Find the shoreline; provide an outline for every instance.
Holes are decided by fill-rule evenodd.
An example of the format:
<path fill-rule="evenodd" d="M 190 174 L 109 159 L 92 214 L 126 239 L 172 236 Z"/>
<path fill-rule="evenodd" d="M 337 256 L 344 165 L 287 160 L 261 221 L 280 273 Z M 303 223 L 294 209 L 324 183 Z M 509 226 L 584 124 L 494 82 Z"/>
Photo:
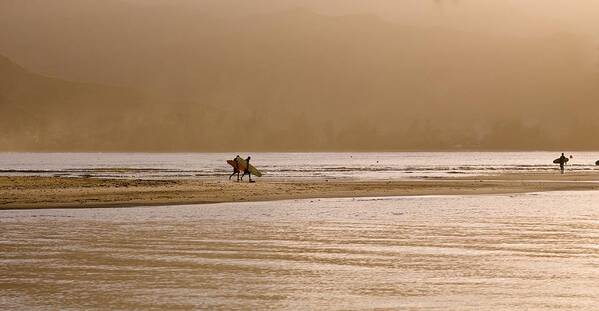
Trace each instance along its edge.
<path fill-rule="evenodd" d="M 587 172 L 562 175 L 551 173 L 525 174 L 512 173 L 473 177 L 434 178 L 386 180 L 330 180 L 314 179 L 291 180 L 257 179 L 256 183 L 239 183 L 234 181 L 214 179 L 148 180 L 47 177 L 0 177 L 0 210 L 39 209 L 69 209 L 166 206 L 222 203 L 270 201 L 302 199 L 436 195 L 481 195 L 560 191 L 599 190 L 599 173 Z"/>

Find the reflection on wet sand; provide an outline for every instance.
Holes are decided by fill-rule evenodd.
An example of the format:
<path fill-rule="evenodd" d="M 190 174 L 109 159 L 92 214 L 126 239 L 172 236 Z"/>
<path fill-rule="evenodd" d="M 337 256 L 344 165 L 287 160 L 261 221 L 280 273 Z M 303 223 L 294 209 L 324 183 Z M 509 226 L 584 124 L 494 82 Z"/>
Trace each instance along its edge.
<path fill-rule="evenodd" d="M 599 298 L 599 209 L 597 192 L 577 192 L 495 196 L 386 198 L 382 199 L 337 199 L 130 209 L 0 211 L 0 309 L 54 310 L 59 309 L 107 310 L 112 309 L 165 309 L 178 310 L 201 309 L 344 309 L 405 308 L 441 310 L 450 309 L 592 309 Z"/>

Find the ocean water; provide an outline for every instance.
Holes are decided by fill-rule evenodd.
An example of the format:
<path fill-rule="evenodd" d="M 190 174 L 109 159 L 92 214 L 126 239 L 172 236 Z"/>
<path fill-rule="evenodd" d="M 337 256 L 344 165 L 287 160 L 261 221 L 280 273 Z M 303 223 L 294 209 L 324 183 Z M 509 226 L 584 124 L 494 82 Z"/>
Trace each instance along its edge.
<path fill-rule="evenodd" d="M 422 310 L 595 310 L 599 298 L 599 192 L 555 192 L 508 195 L 334 199 L 117 209 L 0 211 L 0 310 L 366 310 L 379 309 Z"/>
<path fill-rule="evenodd" d="M 265 173 L 265 178 L 339 178 L 384 179 L 438 177 L 462 175 L 480 175 L 504 172 L 537 172 L 557 170 L 557 166 L 551 162 L 560 155 L 555 152 L 413 152 L 409 153 L 252 153 L 252 164 Z M 86 176 L 104 178 L 151 178 L 156 179 L 179 178 L 204 178 L 221 177 L 231 173 L 232 169 L 225 161 L 235 157 L 236 153 L 226 154 L 202 153 L 169 154 L 157 153 L 0 153 L 0 175 L 75 176 Z M 599 152 L 572 152 L 573 157 L 567 169 L 580 172 L 597 170 L 595 163 L 599 158 Z"/>

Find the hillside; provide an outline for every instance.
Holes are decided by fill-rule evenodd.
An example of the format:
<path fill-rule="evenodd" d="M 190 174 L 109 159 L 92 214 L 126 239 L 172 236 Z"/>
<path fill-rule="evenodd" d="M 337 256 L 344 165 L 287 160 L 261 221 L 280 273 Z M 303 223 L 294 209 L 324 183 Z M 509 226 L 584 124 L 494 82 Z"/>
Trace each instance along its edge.
<path fill-rule="evenodd" d="M 533 37 L 503 36 L 434 28 L 415 28 L 390 23 L 372 15 L 326 16 L 302 9 L 225 19 L 216 18 L 199 10 L 144 6 L 116 1 L 99 2 L 58 0 L 52 2 L 50 14 L 41 14 L 38 7 L 14 6 L 3 22 L 0 50 L 43 73 L 74 81 L 84 81 L 121 86 L 108 89 L 97 85 L 73 83 L 38 77 L 16 70 L 3 75 L 23 92 L 16 94 L 4 86 L 2 109 L 11 109 L 9 119 L 44 118 L 43 131 L 37 121 L 20 122 L 23 126 L 12 126 L 15 137 L 36 137 L 40 145 L 58 149 L 189 150 L 208 151 L 246 149 L 253 150 L 366 150 L 509 149 L 593 149 L 599 146 L 593 136 L 599 129 L 598 77 L 587 55 L 587 42 L 582 38 L 567 33 Z M 0 149 L 18 148 L 19 143 L 5 140 Z M 145 95 L 140 95 L 126 89 L 142 90 Z M 29 77 L 21 81 L 15 75 Z M 44 81 L 41 90 L 35 84 Z"/>
<path fill-rule="evenodd" d="M 137 111 L 143 108 L 144 103 L 140 94 L 125 89 L 94 84 L 74 83 L 33 74 L 12 62 L 8 58 L 0 56 L 0 132 L 0 150 L 61 150 L 65 148 L 73 150 L 102 149 L 112 149 L 130 144 L 134 147 L 141 138 L 134 132 L 137 127 L 143 126 L 144 122 L 137 115 Z"/>

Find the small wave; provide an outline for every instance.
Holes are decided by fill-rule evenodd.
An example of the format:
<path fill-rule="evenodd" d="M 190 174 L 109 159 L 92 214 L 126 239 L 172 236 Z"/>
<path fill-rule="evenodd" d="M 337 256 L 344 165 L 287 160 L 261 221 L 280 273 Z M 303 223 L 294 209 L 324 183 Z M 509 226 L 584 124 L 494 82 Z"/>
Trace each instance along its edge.
<path fill-rule="evenodd" d="M 399 165 L 395 166 L 385 165 L 358 165 L 354 166 L 316 165 L 294 166 L 289 165 L 271 165 L 262 167 L 263 172 L 267 172 L 266 176 L 294 178 L 313 177 L 319 177 L 386 178 L 398 177 L 410 175 L 412 177 L 425 177 L 429 176 L 438 177 L 446 175 L 480 175 L 501 172 L 551 172 L 559 168 L 555 165 L 534 165 L 524 164 L 502 165 L 477 164 L 473 165 Z M 70 177 L 107 178 L 121 179 L 130 178 L 162 179 L 217 177 L 229 175 L 231 171 L 226 166 L 208 167 L 195 167 L 187 169 L 142 167 L 116 167 L 105 167 L 50 169 L 0 169 L 0 175 L 9 176 L 47 176 Z M 568 166 L 568 170 L 577 172 L 598 171 L 597 167 L 593 165 L 575 164 Z"/>

